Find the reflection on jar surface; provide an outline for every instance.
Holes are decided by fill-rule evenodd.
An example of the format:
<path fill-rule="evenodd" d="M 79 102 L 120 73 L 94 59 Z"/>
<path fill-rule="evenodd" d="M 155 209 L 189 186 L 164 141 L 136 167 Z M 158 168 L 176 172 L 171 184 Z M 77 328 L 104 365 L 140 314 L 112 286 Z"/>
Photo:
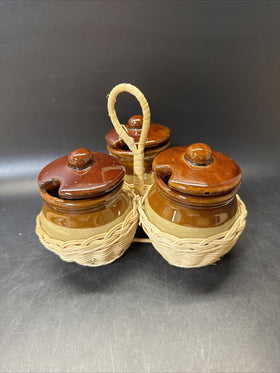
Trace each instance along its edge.
<path fill-rule="evenodd" d="M 227 202 L 213 206 L 197 206 L 183 203 L 179 203 L 167 197 L 154 185 L 149 192 L 145 202 L 145 208 L 147 216 L 151 222 L 153 224 L 163 231 L 181 238 L 186 237 L 207 237 L 210 235 L 217 234 L 228 229 L 234 223 L 237 210 L 237 201 L 235 196 Z"/>
<path fill-rule="evenodd" d="M 122 222 L 132 207 L 132 200 L 122 191 L 121 186 L 115 190 L 98 197 L 81 200 L 65 200 L 52 196 L 45 191 L 41 191 L 41 195 L 45 202 L 42 209 L 42 226 L 46 233 L 59 240 L 83 239 L 107 232 L 118 223 Z"/>

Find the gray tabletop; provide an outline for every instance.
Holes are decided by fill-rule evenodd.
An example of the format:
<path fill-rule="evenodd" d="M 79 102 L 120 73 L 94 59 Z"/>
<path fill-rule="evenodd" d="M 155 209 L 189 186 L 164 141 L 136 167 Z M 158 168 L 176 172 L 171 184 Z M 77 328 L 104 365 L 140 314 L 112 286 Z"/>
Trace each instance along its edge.
<path fill-rule="evenodd" d="M 280 294 L 279 290 L 280 240 L 280 178 L 279 165 L 280 113 L 279 109 L 280 63 L 279 39 L 280 31 L 280 4 L 276 2 L 93 2 L 0 2 L 1 65 L 0 212 L 1 287 L 0 306 L 0 372 L 280 372 Z M 124 81 L 136 84 L 146 95 L 151 107 L 153 121 L 167 125 L 172 129 L 172 146 L 187 145 L 195 141 L 204 142 L 232 157 L 242 167 L 243 179 L 240 194 L 249 212 L 246 228 L 233 250 L 215 265 L 196 269 L 181 269 L 169 265 L 150 244 L 133 243 L 124 256 L 112 264 L 96 268 L 89 268 L 65 262 L 42 246 L 35 234 L 35 219 L 42 205 L 36 182 L 38 171 L 50 161 L 80 146 L 105 152 L 104 136 L 111 126 L 106 110 L 106 96 L 114 85 Z M 117 110 L 122 121 L 140 111 L 135 101 L 125 95 L 118 100 Z"/>

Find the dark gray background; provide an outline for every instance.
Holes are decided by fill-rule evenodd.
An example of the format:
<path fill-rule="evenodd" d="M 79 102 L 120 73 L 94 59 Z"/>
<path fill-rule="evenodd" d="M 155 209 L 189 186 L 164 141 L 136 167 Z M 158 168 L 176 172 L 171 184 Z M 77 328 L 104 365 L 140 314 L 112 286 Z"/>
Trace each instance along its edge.
<path fill-rule="evenodd" d="M 280 363 L 279 225 L 280 221 L 279 207 L 280 73 L 280 2 L 260 1 L 154 1 L 54 2 L 0 1 L 0 126 L 1 270 L 1 335 L 0 344 L 1 372 L 144 372 L 280 372 Z M 58 257 L 44 249 L 35 235 L 35 218 L 42 205 L 36 185 L 36 177 L 40 169 L 51 160 L 68 153 L 76 147 L 87 147 L 96 151 L 105 151 L 104 135 L 111 127 L 106 108 L 106 96 L 114 85 L 121 82 L 133 83 L 141 89 L 150 103 L 153 121 L 167 125 L 172 129 L 172 145 L 187 145 L 195 141 L 205 142 L 235 159 L 243 170 L 243 183 L 240 193 L 249 211 L 247 227 L 235 248 L 216 265 L 198 269 L 181 269 L 168 265 L 149 244 L 133 244 L 123 257 L 111 265 L 92 269 L 62 262 Z M 131 115 L 140 111 L 134 99 L 125 94 L 118 99 L 117 110 L 123 123 Z"/>

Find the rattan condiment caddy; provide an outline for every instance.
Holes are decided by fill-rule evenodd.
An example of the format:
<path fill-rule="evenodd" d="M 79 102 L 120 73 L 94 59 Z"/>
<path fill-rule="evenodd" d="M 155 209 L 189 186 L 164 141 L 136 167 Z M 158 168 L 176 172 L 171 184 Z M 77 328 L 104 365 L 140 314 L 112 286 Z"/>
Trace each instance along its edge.
<path fill-rule="evenodd" d="M 151 242 L 155 249 L 172 265 L 188 268 L 205 266 L 216 262 L 233 247 L 245 227 L 247 213 L 245 205 L 237 194 L 241 180 L 241 171 L 238 165 L 228 157 L 201 143 L 169 149 L 169 130 L 164 127 L 160 135 L 165 149 L 154 157 L 152 166 L 154 174 L 147 184 L 147 169 L 145 169 L 145 150 L 150 127 L 150 111 L 148 103 L 142 92 L 133 85 L 123 83 L 113 88 L 108 97 L 108 112 L 114 127 L 114 136 L 125 145 L 134 158 L 129 167 L 133 167 L 133 177 L 130 171 L 129 184 L 124 182 L 125 168 L 118 158 L 112 155 L 94 152 L 84 149 L 76 149 L 68 155 L 53 161 L 42 170 L 38 178 L 41 196 L 44 202 L 42 210 L 36 219 L 36 232 L 42 244 L 66 261 L 88 266 L 98 266 L 111 263 L 122 255 L 134 240 L 139 241 Z M 129 126 L 121 125 L 115 111 L 116 97 L 123 92 L 127 92 L 135 96 L 141 107 L 143 116 L 131 117 Z M 135 239 L 135 234 L 138 224 L 142 225 L 149 239 Z M 141 127 L 141 131 L 135 132 L 136 127 Z"/>

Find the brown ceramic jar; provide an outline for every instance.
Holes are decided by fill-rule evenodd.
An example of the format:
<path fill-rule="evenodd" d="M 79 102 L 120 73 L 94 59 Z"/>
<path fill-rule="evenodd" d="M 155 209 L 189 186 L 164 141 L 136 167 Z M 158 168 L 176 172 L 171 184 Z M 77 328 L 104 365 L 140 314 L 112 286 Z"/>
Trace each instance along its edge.
<path fill-rule="evenodd" d="M 50 237 L 64 241 L 79 239 L 85 239 L 107 231 L 123 220 L 130 210 L 132 206 L 132 202 L 122 190 L 122 186 L 124 177 L 124 168 L 118 159 L 110 155 L 102 153 L 94 152 L 82 148 L 75 150 L 68 155 L 58 159 L 47 165 L 39 174 L 38 181 L 41 196 L 44 201 L 41 217 L 41 224 L 43 229 Z"/>
<path fill-rule="evenodd" d="M 145 184 L 152 184 L 153 182 L 152 163 L 157 154 L 166 149 L 170 146 L 170 129 L 160 124 L 151 123 L 145 144 L 144 159 L 144 180 Z M 121 139 L 114 128 L 107 133 L 105 137 L 107 144 L 107 148 L 109 152 L 120 160 L 126 169 L 125 181 L 131 184 L 133 183 L 133 153 L 128 148 L 122 139 Z M 127 124 L 125 125 L 128 135 L 134 138 L 135 144 L 137 145 L 139 141 L 142 129 L 143 119 L 143 115 L 134 115 L 129 119 Z"/>
<path fill-rule="evenodd" d="M 236 218 L 237 206 L 236 194 L 240 187 L 241 177 L 241 171 L 239 167 L 233 160 L 219 152 L 215 151 L 205 144 L 198 143 L 185 147 L 177 147 L 168 149 L 158 155 L 153 162 L 155 184 L 150 190 L 145 202 L 145 208 L 148 219 L 161 230 L 167 233 L 180 238 L 205 238 L 228 230 L 233 224 Z"/>

